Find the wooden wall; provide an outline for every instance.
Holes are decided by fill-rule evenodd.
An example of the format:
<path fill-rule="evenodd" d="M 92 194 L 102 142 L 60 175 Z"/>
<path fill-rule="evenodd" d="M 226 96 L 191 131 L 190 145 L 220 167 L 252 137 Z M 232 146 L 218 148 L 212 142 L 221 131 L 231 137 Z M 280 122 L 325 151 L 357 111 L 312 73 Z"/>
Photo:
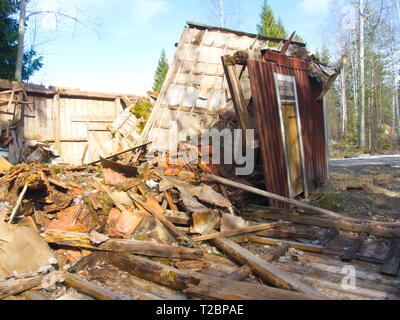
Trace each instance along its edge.
<path fill-rule="evenodd" d="M 42 141 L 47 142 L 51 145 L 58 146 L 55 142 L 57 135 L 60 140 L 60 154 L 64 162 L 74 165 L 80 165 L 85 146 L 89 144 L 84 163 L 90 162 L 98 159 L 100 155 L 104 156 L 122 150 L 121 146 L 111 143 L 111 135 L 107 126 L 112 124 L 123 108 L 120 97 L 116 95 L 98 94 L 92 93 L 91 97 L 87 94 L 78 94 L 74 96 L 70 93 L 66 94 L 54 92 L 54 89 L 41 92 L 31 92 L 26 88 L 28 99 L 34 103 L 26 108 L 26 114 L 24 124 L 25 139 Z M 10 108 L 6 102 L 0 102 L 0 118 L 3 128 L 7 127 L 7 122 L 13 118 L 14 104 Z M 0 94 L 0 98 L 8 98 L 9 94 Z"/>

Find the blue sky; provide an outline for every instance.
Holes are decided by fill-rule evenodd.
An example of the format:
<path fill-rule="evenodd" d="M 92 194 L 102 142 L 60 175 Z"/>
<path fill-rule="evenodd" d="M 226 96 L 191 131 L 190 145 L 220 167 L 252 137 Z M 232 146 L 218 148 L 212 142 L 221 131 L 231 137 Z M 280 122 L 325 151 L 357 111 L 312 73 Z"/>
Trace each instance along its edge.
<path fill-rule="evenodd" d="M 53 15 L 47 14 L 37 15 L 29 21 L 27 44 L 34 42 L 37 46 L 37 51 L 44 57 L 42 70 L 33 76 L 30 81 L 39 84 L 60 86 L 107 92 L 122 92 L 142 94 L 151 89 L 153 76 L 161 50 L 164 47 L 171 62 L 175 51 L 175 43 L 178 42 L 186 21 L 193 21 L 209 24 L 209 12 L 205 4 L 206 0 L 31 0 L 28 10 L 61 11 L 72 16 L 76 16 L 91 28 L 62 19 L 57 23 Z M 312 50 L 322 47 L 322 36 L 319 30 L 332 0 L 268 0 L 276 15 L 281 17 L 288 32 L 296 30 L 306 41 Z M 240 20 L 229 26 L 235 29 L 255 33 L 263 0 L 240 0 Z"/>

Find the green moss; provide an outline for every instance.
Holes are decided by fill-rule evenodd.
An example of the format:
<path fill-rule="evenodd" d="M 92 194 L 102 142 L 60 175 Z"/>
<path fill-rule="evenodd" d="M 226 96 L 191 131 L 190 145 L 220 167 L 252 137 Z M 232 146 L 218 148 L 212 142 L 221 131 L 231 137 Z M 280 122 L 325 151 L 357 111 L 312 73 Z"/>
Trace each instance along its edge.
<path fill-rule="evenodd" d="M 141 123 L 139 125 L 139 132 L 140 134 L 143 130 L 145 125 L 151 113 L 151 111 L 153 107 L 152 103 L 149 101 L 144 99 L 140 99 L 130 110 L 138 119 L 142 119 Z"/>
<path fill-rule="evenodd" d="M 152 257 L 151 260 L 155 261 L 168 266 L 172 266 L 172 262 L 171 259 L 167 258 L 156 257 Z"/>
<path fill-rule="evenodd" d="M 333 210 L 338 210 L 340 207 L 340 203 L 341 203 L 343 199 L 343 195 L 340 193 L 329 193 L 331 194 L 326 194 L 323 198 L 318 201 L 316 205 L 324 209 Z"/>
<path fill-rule="evenodd" d="M 66 173 L 65 167 L 57 166 L 55 166 L 50 169 L 51 175 L 64 174 Z"/>
<path fill-rule="evenodd" d="M 101 204 L 102 208 L 103 214 L 108 216 L 109 213 L 114 206 L 114 203 L 110 197 L 105 193 L 99 193 L 101 192 L 95 194 L 95 196 L 96 200 Z"/>
<path fill-rule="evenodd" d="M 148 241 L 149 239 L 150 238 L 146 235 L 141 233 L 135 233 L 133 236 L 134 240 L 141 241 Z"/>
<path fill-rule="evenodd" d="M 216 252 L 212 252 L 209 254 L 217 256 L 222 258 L 229 259 L 228 256 L 227 256 L 224 254 Z"/>

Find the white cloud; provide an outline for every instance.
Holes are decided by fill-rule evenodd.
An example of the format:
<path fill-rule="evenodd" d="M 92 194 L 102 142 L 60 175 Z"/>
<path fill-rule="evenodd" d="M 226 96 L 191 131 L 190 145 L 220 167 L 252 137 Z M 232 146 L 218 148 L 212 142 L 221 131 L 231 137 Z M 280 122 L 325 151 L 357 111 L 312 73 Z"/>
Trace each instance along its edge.
<path fill-rule="evenodd" d="M 159 14 L 168 10 L 168 2 L 165 0 L 133 0 L 132 7 L 133 5 L 133 11 L 134 17 L 139 19 L 142 20 L 148 20 L 153 17 Z"/>

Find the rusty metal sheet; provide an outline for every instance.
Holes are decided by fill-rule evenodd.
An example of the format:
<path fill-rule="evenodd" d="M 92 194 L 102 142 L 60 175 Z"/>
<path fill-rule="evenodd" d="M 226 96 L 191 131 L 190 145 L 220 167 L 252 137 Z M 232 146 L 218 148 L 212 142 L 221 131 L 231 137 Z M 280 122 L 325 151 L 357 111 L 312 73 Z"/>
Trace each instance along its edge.
<path fill-rule="evenodd" d="M 301 129 L 301 135 L 304 151 L 305 176 L 309 191 L 314 190 L 316 185 L 323 183 L 327 178 L 327 163 L 325 138 L 323 102 L 316 100 L 322 89 L 322 84 L 309 76 L 307 63 L 295 58 L 291 58 L 277 52 L 267 50 L 263 59 L 249 59 L 248 66 L 253 98 L 257 115 L 257 125 L 260 138 L 260 146 L 263 160 L 266 190 L 289 198 L 289 188 L 286 167 L 285 149 L 283 142 L 275 83 L 274 78 L 274 72 L 295 77 Z M 284 207 L 282 203 L 272 200 L 270 206 Z"/>

